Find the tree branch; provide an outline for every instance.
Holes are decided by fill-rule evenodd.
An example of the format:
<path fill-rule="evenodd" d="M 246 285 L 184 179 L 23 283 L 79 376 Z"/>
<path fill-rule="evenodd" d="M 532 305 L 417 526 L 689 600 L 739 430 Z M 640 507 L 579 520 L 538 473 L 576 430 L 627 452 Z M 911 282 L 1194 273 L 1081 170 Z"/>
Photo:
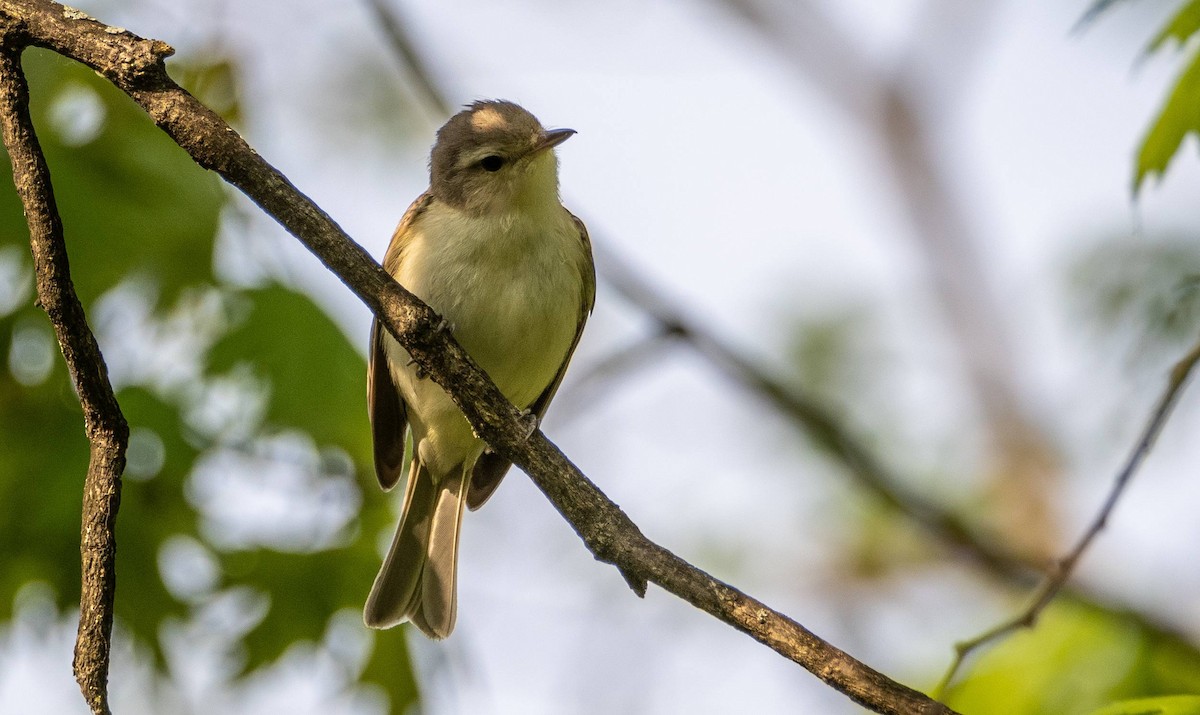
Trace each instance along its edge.
<path fill-rule="evenodd" d="M 561 424 L 568 422 L 596 403 L 609 381 L 621 376 L 626 376 L 639 369 L 658 364 L 657 358 L 675 343 L 679 336 L 661 328 L 650 335 L 638 338 L 629 344 L 613 350 L 609 354 L 590 366 L 577 372 L 569 390 L 561 391 L 555 401 L 555 420 Z"/>
<path fill-rule="evenodd" d="M 162 62 L 172 51 L 165 43 L 142 39 L 117 28 L 108 27 L 49 0 L 0 0 L 0 17 L 22 25 L 29 42 L 55 51 L 90 66 L 131 96 L 159 126 L 204 167 L 217 171 L 289 230 L 374 311 L 427 374 L 453 397 L 479 435 L 498 453 L 523 468 L 577 532 L 597 559 L 616 565 L 623 572 L 651 581 L 779 652 L 865 707 L 880 713 L 943 714 L 954 711 L 920 693 L 889 679 L 819 638 L 794 621 L 703 572 L 645 538 L 629 518 L 591 483 L 540 431 L 526 439 L 520 415 L 447 332 L 437 330 L 438 316 L 385 272 L 324 213 L 249 147 L 230 126 L 171 81 Z"/>
<path fill-rule="evenodd" d="M 802 68 L 807 79 L 832 102 L 852 117 L 861 118 L 876 116 L 879 112 L 883 89 L 881 76 L 865 53 L 858 51 L 836 24 L 813 2 L 795 2 L 791 0 L 719 0 L 725 6 L 770 43 L 793 67 Z"/>
<path fill-rule="evenodd" d="M 394 9 L 383 0 L 364 0 L 376 19 L 393 53 L 402 60 L 402 64 L 410 78 L 416 83 L 427 105 L 443 118 L 448 118 L 452 113 L 451 106 L 432 76 Z"/>
<path fill-rule="evenodd" d="M 75 676 L 92 713 L 108 713 L 107 686 L 115 588 L 115 527 L 129 429 L 114 395 L 101 352 L 86 321 L 85 312 L 73 288 L 63 230 L 51 184 L 51 177 L 30 117 L 28 88 L 18 60 L 24 45 L 19 26 L 10 14 L 0 18 L 0 119 L 4 142 L 12 163 L 14 181 L 29 226 L 39 305 L 48 313 L 83 410 L 86 433 L 90 443 L 89 466 L 84 485 L 81 536 L 81 609 L 74 661 Z"/>
<path fill-rule="evenodd" d="M 1103 529 L 1124 492 L 1157 439 L 1193 370 L 1200 359 L 1200 341 L 1172 368 L 1167 384 L 1131 453 L 1116 477 L 1108 495 L 1097 514 L 1071 550 L 1055 562 L 1053 570 L 1031 596 L 1030 603 L 1022 612 L 973 638 L 957 644 L 955 657 L 937 689 L 942 693 L 951 683 L 967 657 L 983 646 L 1022 628 L 1033 627 L 1043 611 L 1066 585 L 1082 556 Z"/>

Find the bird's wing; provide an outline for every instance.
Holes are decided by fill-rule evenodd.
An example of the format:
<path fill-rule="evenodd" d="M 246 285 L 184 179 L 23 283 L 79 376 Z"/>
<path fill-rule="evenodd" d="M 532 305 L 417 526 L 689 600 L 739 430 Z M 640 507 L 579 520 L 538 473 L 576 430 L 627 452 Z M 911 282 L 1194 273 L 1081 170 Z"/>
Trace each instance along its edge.
<path fill-rule="evenodd" d="M 382 489 L 389 490 L 395 486 L 402 474 L 407 420 L 407 409 L 393 381 L 384 346 L 388 331 L 377 317 L 372 324 L 368 361 L 367 402 L 372 431 L 376 474 Z M 432 200 L 432 195 L 427 192 L 415 200 L 405 213 L 394 233 L 384 257 L 383 266 L 389 274 L 396 275 L 411 233 L 413 225 Z"/>
<path fill-rule="evenodd" d="M 395 486 L 402 474 L 407 419 L 406 408 L 393 381 L 384 348 L 386 330 L 379 320 L 374 319 L 371 331 L 367 386 L 367 401 L 372 432 L 375 469 L 378 480 L 383 490 L 389 490 Z"/>
<path fill-rule="evenodd" d="M 405 251 L 413 235 L 412 228 L 434 200 L 432 194 L 426 191 L 411 204 L 401 219 L 394 232 L 383 259 L 382 266 L 389 274 L 395 276 L 399 269 Z"/>
<path fill-rule="evenodd" d="M 590 239 L 585 225 L 580 219 L 572 214 L 572 218 L 579 232 L 579 236 L 587 258 L 582 277 L 583 287 L 575 336 L 554 379 L 528 409 L 540 420 L 545 414 L 562 381 L 569 363 L 583 332 L 586 321 L 595 304 L 596 279 Z M 472 511 L 480 508 L 493 493 L 511 466 L 511 462 L 496 454 L 487 451 L 477 462 L 473 470 L 467 497 L 467 505 Z"/>

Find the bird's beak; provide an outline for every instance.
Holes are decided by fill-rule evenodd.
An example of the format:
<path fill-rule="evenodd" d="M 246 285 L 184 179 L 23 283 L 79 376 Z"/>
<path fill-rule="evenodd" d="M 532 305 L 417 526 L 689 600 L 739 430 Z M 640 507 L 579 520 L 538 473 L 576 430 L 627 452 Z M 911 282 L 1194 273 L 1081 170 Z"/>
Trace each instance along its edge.
<path fill-rule="evenodd" d="M 553 148 L 565 141 L 577 132 L 572 129 L 565 128 L 545 131 L 538 139 L 530 153 L 535 154 L 545 150 Z"/>

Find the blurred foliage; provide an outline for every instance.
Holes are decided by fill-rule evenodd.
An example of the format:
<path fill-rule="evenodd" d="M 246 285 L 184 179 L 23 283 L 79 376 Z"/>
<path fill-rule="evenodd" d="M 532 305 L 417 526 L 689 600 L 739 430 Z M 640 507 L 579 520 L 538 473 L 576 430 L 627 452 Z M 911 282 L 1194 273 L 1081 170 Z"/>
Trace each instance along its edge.
<path fill-rule="evenodd" d="M 1200 696 L 1180 695 L 1122 701 L 1102 708 L 1096 711 L 1090 715 L 1200 715 Z"/>
<path fill-rule="evenodd" d="M 1136 356 L 1152 358 L 1175 354 L 1193 342 L 1200 329 L 1200 247 L 1192 237 L 1180 236 L 1130 241 L 1126 238 L 1116 238 L 1097 242 L 1076 258 L 1069 269 L 1069 284 L 1082 313 L 1101 335 L 1133 335 L 1137 341 Z"/>
<path fill-rule="evenodd" d="M 249 287 L 230 284 L 214 271 L 213 249 L 229 196 L 216 176 L 202 171 L 125 97 L 93 73 L 47 52 L 29 51 L 24 57 L 33 97 L 32 113 L 51 169 L 66 231 L 75 285 L 99 335 L 133 436 L 118 523 L 117 618 L 166 665 L 164 625 L 190 619 L 201 624 L 214 603 L 246 594 L 267 605 L 228 630 L 228 656 L 242 674 L 269 666 L 293 645 L 307 641 L 321 646 L 338 611 L 360 609 L 378 565 L 377 536 L 394 522 L 386 499 L 361 499 L 361 486 L 375 489 L 364 404 L 364 361 L 332 321 L 307 297 L 275 283 Z M 7 548 L 0 574 L 0 619 L 12 619 L 16 592 L 34 580 L 52 586 L 63 609 L 78 604 L 80 496 L 88 457 L 82 415 L 44 315 L 34 305 L 26 225 L 6 171 L 0 191 L 0 450 L 0 538 Z M 349 681 L 371 682 L 384 690 L 398 713 L 417 701 L 417 691 L 402 630 L 370 634 L 359 624 L 360 636 L 375 643 L 364 663 L 347 666 Z M 202 98 L 232 117 L 238 116 L 234 65 L 218 61 L 175 71 Z"/>
<path fill-rule="evenodd" d="M 869 403 L 872 389 L 877 387 L 878 364 L 882 350 L 878 345 L 878 327 L 876 318 L 867 306 L 855 305 L 810 317 L 788 319 L 788 323 L 793 326 L 788 336 L 787 352 L 796 385 L 808 391 L 831 405 L 840 406 L 848 402 L 847 395 L 853 395 L 856 400 Z"/>
<path fill-rule="evenodd" d="M 1200 652 L 1173 637 L 1146 629 L 1134 619 L 1061 599 L 1045 611 L 1035 629 L 1019 631 L 982 656 L 970 671 L 968 677 L 950 690 L 945 701 L 951 708 L 974 715 L 1085 715 L 1116 700 L 1200 692 Z"/>

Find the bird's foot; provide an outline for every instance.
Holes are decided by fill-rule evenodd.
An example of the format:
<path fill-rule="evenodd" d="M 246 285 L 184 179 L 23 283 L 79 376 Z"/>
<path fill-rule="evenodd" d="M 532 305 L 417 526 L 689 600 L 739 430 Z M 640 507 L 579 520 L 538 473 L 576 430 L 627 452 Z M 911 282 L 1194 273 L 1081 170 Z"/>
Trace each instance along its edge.
<path fill-rule="evenodd" d="M 434 328 L 435 332 L 439 333 L 449 331 L 452 335 L 455 329 L 454 324 L 442 318 Z M 417 364 L 415 359 L 410 358 L 405 367 L 411 367 L 415 366 L 415 375 L 418 380 L 426 379 L 428 376 L 427 372 Z"/>

